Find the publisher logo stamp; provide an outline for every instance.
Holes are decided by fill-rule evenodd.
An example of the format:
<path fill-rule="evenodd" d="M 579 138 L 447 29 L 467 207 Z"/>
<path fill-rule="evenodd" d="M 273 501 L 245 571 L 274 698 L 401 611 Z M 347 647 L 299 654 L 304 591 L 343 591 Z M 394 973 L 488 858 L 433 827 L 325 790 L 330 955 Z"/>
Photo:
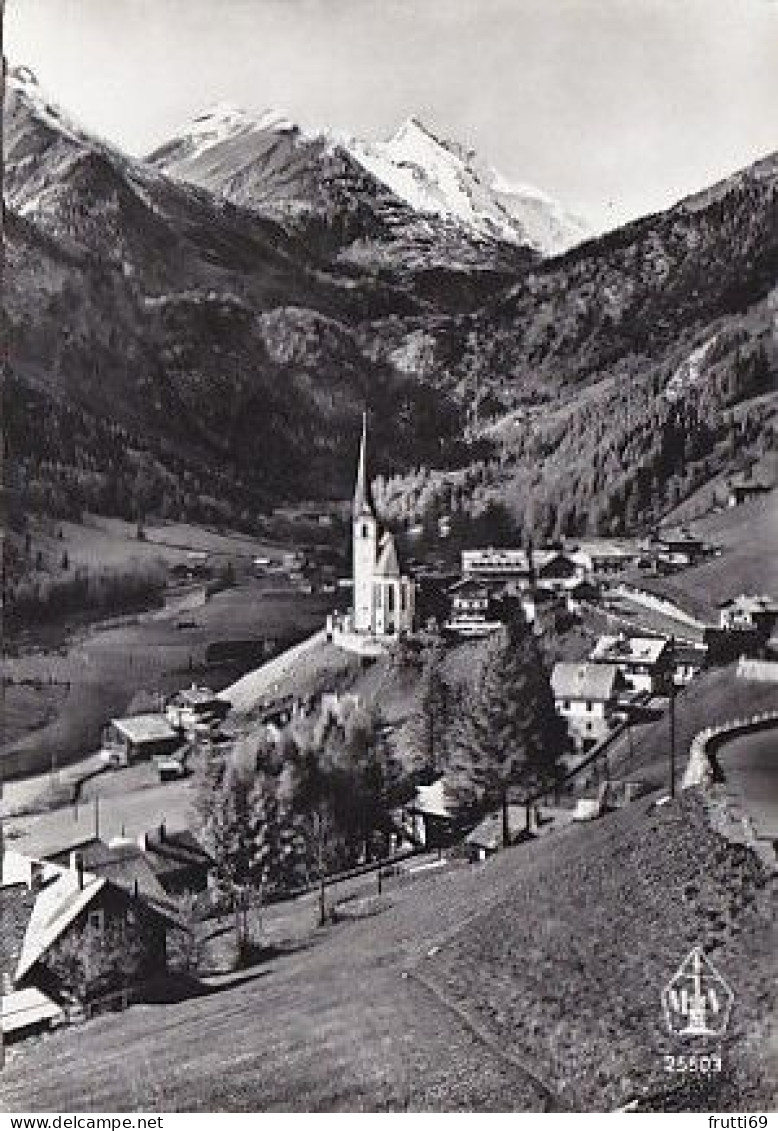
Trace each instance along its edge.
<path fill-rule="evenodd" d="M 701 947 L 697 946 L 690 953 L 667 984 L 662 993 L 662 1006 L 668 1030 L 672 1035 L 685 1038 L 704 1037 L 721 1037 L 725 1032 L 729 1021 L 734 999 L 733 991 L 711 961 L 704 953 Z"/>

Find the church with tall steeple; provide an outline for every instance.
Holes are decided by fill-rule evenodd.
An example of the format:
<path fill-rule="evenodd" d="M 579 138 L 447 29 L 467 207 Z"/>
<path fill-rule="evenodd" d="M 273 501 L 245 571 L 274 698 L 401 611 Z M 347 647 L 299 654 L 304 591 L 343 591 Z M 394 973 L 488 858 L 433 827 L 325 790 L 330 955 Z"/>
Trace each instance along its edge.
<path fill-rule="evenodd" d="M 351 629 L 355 634 L 380 639 L 397 639 L 413 628 L 415 600 L 414 580 L 401 572 L 395 540 L 390 531 L 381 531 L 373 501 L 367 464 L 367 417 L 364 413 L 353 505 L 352 528 L 353 598 Z"/>

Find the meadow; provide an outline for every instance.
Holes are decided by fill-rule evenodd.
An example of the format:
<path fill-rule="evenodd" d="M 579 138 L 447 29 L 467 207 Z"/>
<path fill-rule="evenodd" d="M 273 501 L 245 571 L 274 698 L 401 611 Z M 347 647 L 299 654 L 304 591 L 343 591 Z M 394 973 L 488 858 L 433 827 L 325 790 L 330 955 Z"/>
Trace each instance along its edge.
<path fill-rule="evenodd" d="M 91 517 L 79 525 L 65 523 L 36 532 L 34 547 L 45 538 L 68 556 L 71 568 L 122 568 L 134 559 L 163 562 L 168 566 L 191 561 L 191 553 L 205 553 L 216 568 L 230 561 L 237 584 L 208 596 L 204 583 L 169 587 L 163 608 L 90 622 L 81 616 L 24 631 L 7 641 L 0 668 L 4 683 L 4 729 L 0 751 L 0 769 L 6 779 L 34 774 L 83 758 L 98 747 L 103 724 L 112 716 L 124 712 L 138 692 L 166 695 L 196 678 L 219 690 L 257 662 L 252 657 L 264 640 L 272 652 L 296 642 L 321 625 L 328 609 L 328 599 L 296 590 L 281 576 L 257 578 L 251 565 L 255 556 L 280 558 L 281 549 L 244 537 L 177 524 L 148 527 L 143 540 L 137 540 L 135 527 L 120 520 Z M 209 645 L 239 641 L 248 645 L 243 654 L 214 658 Z M 38 685 L 41 695 L 31 694 L 30 687 Z"/>

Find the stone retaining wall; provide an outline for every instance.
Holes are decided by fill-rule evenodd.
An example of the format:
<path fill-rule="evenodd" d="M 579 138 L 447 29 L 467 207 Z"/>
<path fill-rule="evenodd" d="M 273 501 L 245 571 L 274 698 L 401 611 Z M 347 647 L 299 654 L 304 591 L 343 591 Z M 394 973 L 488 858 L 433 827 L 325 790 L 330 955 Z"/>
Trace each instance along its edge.
<path fill-rule="evenodd" d="M 739 734 L 778 725 L 778 710 L 758 713 L 743 719 L 732 720 L 714 727 L 707 728 L 696 735 L 690 744 L 689 759 L 682 783 L 683 789 L 695 786 L 711 784 L 714 778 L 714 766 L 711 760 L 716 748 L 728 739 Z"/>

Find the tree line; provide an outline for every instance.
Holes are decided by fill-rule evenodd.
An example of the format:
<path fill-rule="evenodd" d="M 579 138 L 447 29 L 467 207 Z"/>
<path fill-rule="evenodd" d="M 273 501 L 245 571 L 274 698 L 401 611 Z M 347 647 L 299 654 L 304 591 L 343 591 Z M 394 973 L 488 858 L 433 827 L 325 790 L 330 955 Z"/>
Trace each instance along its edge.
<path fill-rule="evenodd" d="M 510 843 L 509 808 L 555 780 L 567 738 L 555 709 L 547 672 L 535 635 L 517 611 L 504 630 L 488 641 L 476 678 L 468 689 L 450 685 L 444 670 L 445 651 L 441 641 L 432 643 L 422 660 L 413 707 L 406 726 L 391 736 L 378 713 L 347 696 L 338 704 L 292 722 L 274 739 L 264 728 L 242 736 L 226 757 L 211 749 L 198 773 L 196 806 L 201 833 L 214 858 L 218 889 L 224 905 L 234 913 L 239 948 L 249 945 L 246 909 L 270 896 L 301 889 L 337 872 L 387 857 L 403 831 L 399 815 L 414 796 L 417 786 L 443 777 L 453 817 L 465 829 L 493 811 L 502 813 L 503 843 Z"/>

